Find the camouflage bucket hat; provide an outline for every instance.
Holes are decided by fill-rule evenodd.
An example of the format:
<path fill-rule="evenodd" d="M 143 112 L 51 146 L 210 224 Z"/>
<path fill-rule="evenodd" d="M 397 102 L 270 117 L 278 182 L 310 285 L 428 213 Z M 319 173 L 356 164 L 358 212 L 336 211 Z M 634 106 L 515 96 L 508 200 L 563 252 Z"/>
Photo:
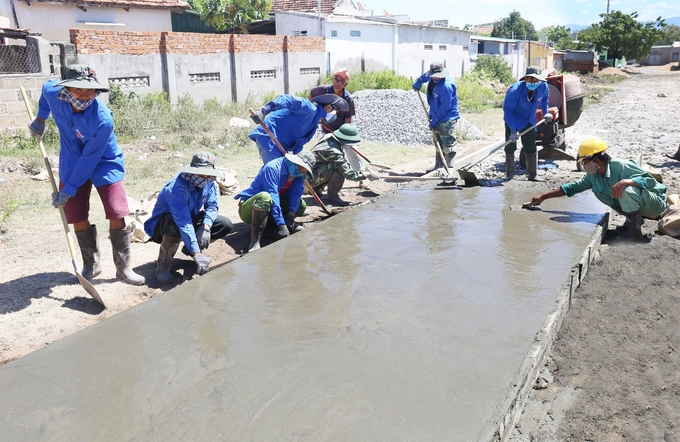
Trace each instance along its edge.
<path fill-rule="evenodd" d="M 180 172 L 198 175 L 206 175 L 224 178 L 224 174 L 215 168 L 216 159 L 214 155 L 208 152 L 199 152 L 194 155 L 190 164 L 183 167 Z"/>
<path fill-rule="evenodd" d="M 312 174 L 312 169 L 316 163 L 316 157 L 311 152 L 307 151 L 302 151 L 297 154 L 287 153 L 286 152 L 285 159 L 297 165 L 304 167 L 308 173 Z"/>
<path fill-rule="evenodd" d="M 85 65 L 69 65 L 64 73 L 63 80 L 56 85 L 67 87 L 71 87 L 83 89 L 94 89 L 103 92 L 108 92 L 109 88 L 103 85 L 98 81 L 94 70 Z"/>
<path fill-rule="evenodd" d="M 545 82 L 546 78 L 542 75 L 542 71 L 540 67 L 536 66 L 529 66 L 526 71 L 524 78 L 528 77 L 532 77 Z"/>
<path fill-rule="evenodd" d="M 429 77 L 434 78 L 440 79 L 438 78 L 443 78 L 449 76 L 449 71 L 444 67 L 443 63 L 437 61 L 430 64 L 430 70 L 425 74 Z"/>

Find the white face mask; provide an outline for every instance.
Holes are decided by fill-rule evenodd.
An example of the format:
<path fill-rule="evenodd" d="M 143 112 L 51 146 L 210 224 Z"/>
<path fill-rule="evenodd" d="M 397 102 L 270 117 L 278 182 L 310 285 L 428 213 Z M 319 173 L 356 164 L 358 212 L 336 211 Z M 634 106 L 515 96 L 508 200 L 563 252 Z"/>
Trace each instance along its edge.
<path fill-rule="evenodd" d="M 592 175 L 596 174 L 598 172 L 599 168 L 598 164 L 594 161 L 591 161 L 586 164 L 583 165 L 584 170 L 589 174 Z"/>
<path fill-rule="evenodd" d="M 335 120 L 337 116 L 337 112 L 334 110 L 330 111 L 332 112 L 327 113 L 325 119 L 327 123 L 331 123 Z"/>

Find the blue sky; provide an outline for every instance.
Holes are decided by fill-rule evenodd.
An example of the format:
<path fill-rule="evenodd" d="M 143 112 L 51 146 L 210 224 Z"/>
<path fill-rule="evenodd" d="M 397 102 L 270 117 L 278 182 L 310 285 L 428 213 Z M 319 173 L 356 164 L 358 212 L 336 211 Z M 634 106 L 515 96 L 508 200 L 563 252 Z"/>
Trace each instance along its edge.
<path fill-rule="evenodd" d="M 365 9 L 374 10 L 374 15 L 381 14 L 384 9 L 391 14 L 407 14 L 411 21 L 439 19 L 448 19 L 450 25 L 461 27 L 468 23 L 473 25 L 493 22 L 509 15 L 513 10 L 517 10 L 523 18 L 532 22 L 537 30 L 549 25 L 565 25 L 572 24 L 586 26 L 601 21 L 599 14 L 606 13 L 607 7 L 607 0 L 453 0 L 353 0 L 362 4 Z M 640 21 L 653 20 L 660 16 L 664 18 L 680 16 L 680 2 L 676 0 L 609 0 L 609 11 L 619 10 L 627 14 L 637 11 Z"/>

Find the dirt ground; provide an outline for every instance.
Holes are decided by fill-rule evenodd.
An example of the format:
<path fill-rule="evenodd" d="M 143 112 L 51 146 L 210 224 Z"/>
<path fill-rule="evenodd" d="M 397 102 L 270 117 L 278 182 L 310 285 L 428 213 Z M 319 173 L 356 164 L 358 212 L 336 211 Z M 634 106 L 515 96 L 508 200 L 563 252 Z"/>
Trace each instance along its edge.
<path fill-rule="evenodd" d="M 678 268 L 679 240 L 656 234 L 650 243 L 602 246 L 602 258 L 595 264 L 577 292 L 540 383 L 543 388 L 535 390 L 522 419 L 510 439 L 514 441 L 647 441 L 652 440 L 679 441 L 680 377 L 678 370 L 678 323 L 680 296 L 680 275 Z M 147 284 L 136 288 L 116 280 L 105 220 L 100 213 L 98 224 L 103 273 L 91 282 L 107 305 L 106 310 L 90 298 L 78 283 L 70 283 L 73 268 L 59 222 L 40 223 L 40 235 L 33 234 L 35 226 L 6 232 L 0 245 L 0 365 L 17 358 L 162 293 L 173 286 L 157 287 L 154 276 L 158 245 L 132 243 L 133 269 L 147 278 Z M 612 156 L 638 158 L 660 170 L 671 193 L 680 193 L 680 163 L 663 156 L 679 149 L 680 131 L 676 121 L 680 110 L 680 72 L 668 69 L 636 68 L 627 71 L 631 78 L 617 85 L 616 91 L 585 111 L 575 125 L 567 130 L 567 150 L 574 155 L 582 139 L 597 135 L 610 143 Z M 249 241 L 249 226 L 239 222 L 232 196 L 222 196 L 220 212 L 235 221 L 235 231 L 224 240 L 212 244 L 205 254 L 213 259 L 212 269 L 239 258 Z M 579 176 L 571 162 L 540 162 L 545 184 L 527 183 L 539 193 Z M 371 190 L 360 189 L 356 183 L 346 183 L 344 199 L 359 203 L 400 186 L 398 181 L 368 181 Z M 178 252 L 173 265 L 178 284 L 193 278 L 194 261 Z M 395 174 L 421 174 L 435 162 L 432 157 L 391 168 Z M 502 175 L 502 152 L 484 162 L 490 175 Z M 321 221 L 326 217 L 307 195 L 311 213 L 301 220 L 305 223 Z M 458 155 L 462 156 L 492 141 L 465 144 Z M 646 221 L 644 231 L 654 235 L 656 222 Z M 525 175 L 518 174 L 514 180 L 526 180 Z"/>
<path fill-rule="evenodd" d="M 577 291 L 544 370 L 532 394 L 521 421 L 509 439 L 514 442 L 535 441 L 680 441 L 680 374 L 678 370 L 680 339 L 680 277 L 679 266 L 680 240 L 656 234 L 648 244 L 604 244 L 600 256 Z M 633 70 L 630 80 L 620 84 L 615 93 L 605 97 L 599 105 L 589 108 L 572 128 L 566 130 L 574 150 L 580 140 L 589 136 L 600 136 L 610 144 L 612 156 L 638 158 L 641 153 L 644 162 L 660 170 L 669 193 L 680 193 L 680 162 L 664 157 L 665 153 L 675 153 L 680 146 L 680 126 L 668 122 L 667 115 L 677 115 L 680 110 L 680 72 L 664 68 L 647 67 Z M 646 220 L 643 232 L 655 234 L 657 222 Z M 549 176 L 550 181 L 559 181 L 561 173 Z"/>

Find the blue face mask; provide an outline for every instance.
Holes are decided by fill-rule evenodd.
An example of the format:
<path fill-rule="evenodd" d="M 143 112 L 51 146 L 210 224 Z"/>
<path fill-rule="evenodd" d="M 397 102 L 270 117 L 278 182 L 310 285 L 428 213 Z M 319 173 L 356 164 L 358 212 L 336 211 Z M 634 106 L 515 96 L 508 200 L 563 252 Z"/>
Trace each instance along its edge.
<path fill-rule="evenodd" d="M 539 87 L 540 83 L 541 82 L 536 82 L 538 83 L 526 83 L 526 86 L 528 90 L 533 91 L 537 89 Z"/>
<path fill-rule="evenodd" d="M 295 178 L 301 177 L 305 174 L 304 173 L 300 171 L 297 165 L 285 159 L 289 176 Z"/>

